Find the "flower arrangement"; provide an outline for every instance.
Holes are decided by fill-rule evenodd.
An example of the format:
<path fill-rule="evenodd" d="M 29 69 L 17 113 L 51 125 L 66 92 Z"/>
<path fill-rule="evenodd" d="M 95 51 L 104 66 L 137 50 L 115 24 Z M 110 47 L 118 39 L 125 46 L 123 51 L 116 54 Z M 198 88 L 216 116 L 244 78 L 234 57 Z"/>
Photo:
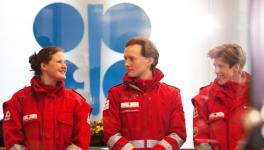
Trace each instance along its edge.
<path fill-rule="evenodd" d="M 91 137 L 90 146 L 106 146 L 103 141 L 103 125 L 102 121 L 95 121 L 91 122 Z"/>

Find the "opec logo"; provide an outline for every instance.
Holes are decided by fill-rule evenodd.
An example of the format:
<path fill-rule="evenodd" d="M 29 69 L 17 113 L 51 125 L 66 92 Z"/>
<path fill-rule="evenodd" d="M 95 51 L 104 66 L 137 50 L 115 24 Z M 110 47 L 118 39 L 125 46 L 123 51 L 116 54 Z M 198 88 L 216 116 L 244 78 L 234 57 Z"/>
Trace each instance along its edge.
<path fill-rule="evenodd" d="M 80 67 L 69 60 L 67 60 L 68 70 L 66 75 L 67 77 L 65 83 L 68 88 L 79 89 L 85 89 L 85 86 L 89 86 L 90 91 L 87 97 L 91 97 L 91 104 L 93 108 L 93 115 L 97 116 L 100 112 L 100 104 L 103 99 L 100 100 L 100 88 L 102 87 L 104 95 L 107 98 L 107 93 L 110 87 L 122 82 L 122 77 L 125 73 L 124 60 L 115 60 L 102 76 L 101 71 L 104 60 L 101 60 L 104 49 L 102 47 L 102 43 L 113 51 L 122 54 L 124 51 L 124 46 L 128 39 L 138 36 L 149 37 L 151 25 L 150 24 L 150 19 L 142 8 L 136 5 L 129 3 L 119 3 L 105 10 L 103 4 L 87 4 L 86 14 L 82 17 L 79 11 L 71 5 L 64 3 L 52 3 L 42 8 L 36 15 L 33 26 L 33 30 L 35 38 L 41 47 L 52 45 L 60 47 L 64 49 L 66 53 L 74 50 L 75 47 L 80 44 L 81 41 L 84 37 L 84 32 L 87 31 L 87 43 L 87 48 L 86 53 L 82 54 L 87 58 L 89 74 L 87 77 L 90 82 L 90 85 L 85 85 L 84 82 L 80 82 L 75 79 L 73 75 L 76 70 L 81 69 Z M 84 29 L 85 25 L 84 20 L 87 20 L 87 30 Z M 111 59 L 112 57 L 106 58 Z M 83 17 L 88 17 L 84 19 Z"/>

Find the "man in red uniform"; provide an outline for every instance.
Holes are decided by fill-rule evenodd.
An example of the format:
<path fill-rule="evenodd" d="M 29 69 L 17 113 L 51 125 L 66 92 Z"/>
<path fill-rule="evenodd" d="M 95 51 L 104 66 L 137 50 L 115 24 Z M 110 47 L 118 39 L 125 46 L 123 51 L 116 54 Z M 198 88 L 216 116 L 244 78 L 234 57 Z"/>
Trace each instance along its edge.
<path fill-rule="evenodd" d="M 133 38 L 127 42 L 124 54 L 125 61 L 125 65 L 127 72 L 123 78 L 123 83 L 113 87 L 109 91 L 109 93 L 103 113 L 104 133 L 105 141 L 110 148 L 116 150 L 123 149 L 127 150 L 134 149 L 153 149 L 160 150 L 171 149 L 176 150 L 180 149 L 186 138 L 186 134 L 184 113 L 181 100 L 180 91 L 179 89 L 160 82 L 163 77 L 163 73 L 158 69 L 155 68 L 158 62 L 159 53 L 152 42 L 144 38 Z"/>
<path fill-rule="evenodd" d="M 193 123 L 194 129 L 194 144 L 197 149 L 203 149 L 208 150 L 212 149 L 217 150 L 232 150 L 239 149 L 245 139 L 246 131 L 242 124 L 242 119 L 247 109 L 249 102 L 249 89 L 250 75 L 246 72 L 242 70 L 246 61 L 245 55 L 241 47 L 236 44 L 224 44 L 213 49 L 208 53 L 209 57 L 214 60 L 215 73 L 217 77 L 211 84 L 205 87 L 201 88 L 199 94 L 192 99 L 194 107 Z"/>
<path fill-rule="evenodd" d="M 29 60 L 32 70 L 35 71 L 35 75 L 31 81 L 31 86 L 23 88 L 14 94 L 12 98 L 3 104 L 4 112 L 3 126 L 4 134 L 4 141 L 6 149 L 17 150 L 66 150 L 87 150 L 90 142 L 90 133 L 89 116 L 91 112 L 91 108 L 84 98 L 72 90 L 66 89 L 63 82 L 67 68 L 65 61 L 65 56 L 62 49 L 55 47 L 49 47 L 42 49 L 37 55 L 36 53 L 31 56 Z"/>

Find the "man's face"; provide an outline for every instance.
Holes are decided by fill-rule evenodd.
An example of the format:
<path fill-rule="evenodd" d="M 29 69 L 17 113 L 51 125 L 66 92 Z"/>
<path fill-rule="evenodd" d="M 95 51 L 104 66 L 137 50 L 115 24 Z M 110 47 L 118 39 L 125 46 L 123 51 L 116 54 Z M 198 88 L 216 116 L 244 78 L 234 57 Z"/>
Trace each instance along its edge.
<path fill-rule="evenodd" d="M 141 55 L 141 50 L 142 46 L 137 44 L 133 45 L 127 46 L 124 53 L 125 65 L 129 77 L 136 77 L 134 78 L 144 79 L 145 76 L 149 73 L 151 64 L 152 64 L 153 60 L 153 58 L 147 58 Z"/>
<path fill-rule="evenodd" d="M 215 69 L 214 70 L 216 74 L 216 79 L 219 84 L 224 84 L 229 81 L 234 80 L 235 76 L 237 75 L 238 69 L 238 64 L 234 65 L 235 66 L 230 67 L 228 63 L 227 63 L 221 58 L 215 58 L 214 61 L 214 65 Z"/>

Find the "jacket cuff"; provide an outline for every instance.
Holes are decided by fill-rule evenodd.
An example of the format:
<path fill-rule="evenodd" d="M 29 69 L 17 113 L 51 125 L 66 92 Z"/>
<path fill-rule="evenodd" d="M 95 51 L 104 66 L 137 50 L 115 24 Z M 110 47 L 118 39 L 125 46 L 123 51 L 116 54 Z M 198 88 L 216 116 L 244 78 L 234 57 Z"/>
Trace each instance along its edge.
<path fill-rule="evenodd" d="M 74 144 L 70 144 L 72 145 L 67 146 L 66 150 L 83 150 L 81 148 Z"/>
<path fill-rule="evenodd" d="M 25 150 L 25 146 L 20 144 L 15 144 L 9 149 L 12 150 Z"/>
<path fill-rule="evenodd" d="M 153 150 L 166 150 L 166 148 L 159 144 L 156 144 L 153 148 Z"/>

